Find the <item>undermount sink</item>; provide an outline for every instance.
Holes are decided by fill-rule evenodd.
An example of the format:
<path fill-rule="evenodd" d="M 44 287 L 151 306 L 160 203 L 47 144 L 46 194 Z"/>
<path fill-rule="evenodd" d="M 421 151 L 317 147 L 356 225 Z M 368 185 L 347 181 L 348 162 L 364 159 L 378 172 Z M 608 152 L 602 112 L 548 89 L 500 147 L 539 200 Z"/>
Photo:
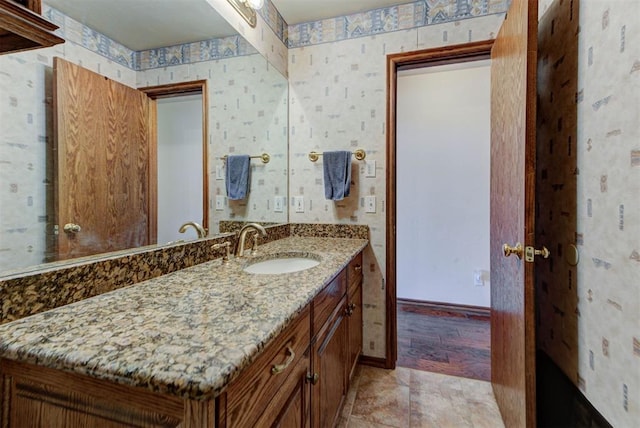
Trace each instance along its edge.
<path fill-rule="evenodd" d="M 301 252 L 289 252 L 287 253 L 280 253 L 259 257 L 243 268 L 244 272 L 255 274 L 281 274 L 302 271 L 317 266 L 320 262 L 320 257 L 314 254 Z"/>

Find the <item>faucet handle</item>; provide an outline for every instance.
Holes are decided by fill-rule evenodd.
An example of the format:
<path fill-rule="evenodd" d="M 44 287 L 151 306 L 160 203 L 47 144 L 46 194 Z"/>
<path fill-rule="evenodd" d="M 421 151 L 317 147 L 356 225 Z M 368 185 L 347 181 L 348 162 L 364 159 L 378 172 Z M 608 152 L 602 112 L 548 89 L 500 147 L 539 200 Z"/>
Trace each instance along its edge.
<path fill-rule="evenodd" d="M 222 259 L 222 263 L 226 265 L 227 264 L 229 263 L 230 255 L 230 249 L 231 243 L 228 241 L 224 241 L 226 242 L 214 244 L 211 248 L 214 250 L 217 250 L 224 247 L 226 249 L 226 253 L 223 257 Z"/>

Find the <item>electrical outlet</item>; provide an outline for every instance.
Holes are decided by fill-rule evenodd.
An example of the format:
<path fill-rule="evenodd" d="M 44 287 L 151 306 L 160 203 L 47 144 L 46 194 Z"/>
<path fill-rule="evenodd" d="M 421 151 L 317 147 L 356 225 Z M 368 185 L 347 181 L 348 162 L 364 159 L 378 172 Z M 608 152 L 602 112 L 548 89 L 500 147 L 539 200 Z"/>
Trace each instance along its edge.
<path fill-rule="evenodd" d="M 374 178 L 376 177 L 376 161 L 374 160 L 366 160 L 365 163 L 365 177 Z"/>
<path fill-rule="evenodd" d="M 224 210 L 225 200 L 226 199 L 225 196 L 219 195 L 217 195 L 215 199 L 216 206 L 216 210 L 219 211 L 220 211 Z"/>
<path fill-rule="evenodd" d="M 364 198 L 365 212 L 368 213 L 375 213 L 376 211 L 376 196 L 365 196 Z"/>
<path fill-rule="evenodd" d="M 304 213 L 304 197 L 302 196 L 296 196 L 294 201 L 295 211 L 297 213 Z"/>
<path fill-rule="evenodd" d="M 223 180 L 224 178 L 224 169 L 223 165 L 216 165 L 215 172 L 215 179 L 218 180 Z"/>
<path fill-rule="evenodd" d="M 275 196 L 274 199 L 274 212 L 283 212 L 284 210 L 284 197 L 282 196 Z"/>
<path fill-rule="evenodd" d="M 477 286 L 484 286 L 484 271 L 482 270 L 474 270 L 474 285 Z"/>

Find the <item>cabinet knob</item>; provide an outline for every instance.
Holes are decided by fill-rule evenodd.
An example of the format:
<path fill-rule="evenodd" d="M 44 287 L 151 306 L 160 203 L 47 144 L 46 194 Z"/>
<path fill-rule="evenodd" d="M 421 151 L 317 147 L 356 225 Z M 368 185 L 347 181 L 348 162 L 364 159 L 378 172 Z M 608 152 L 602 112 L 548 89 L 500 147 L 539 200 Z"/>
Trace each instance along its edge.
<path fill-rule="evenodd" d="M 356 307 L 356 304 L 354 303 L 350 303 L 345 309 L 345 315 L 347 316 L 351 316 L 353 313 Z"/>
<path fill-rule="evenodd" d="M 314 374 L 308 373 L 306 376 L 306 380 L 307 382 L 313 384 L 311 385 L 316 385 L 319 379 L 319 377 L 318 373 L 312 373 Z"/>

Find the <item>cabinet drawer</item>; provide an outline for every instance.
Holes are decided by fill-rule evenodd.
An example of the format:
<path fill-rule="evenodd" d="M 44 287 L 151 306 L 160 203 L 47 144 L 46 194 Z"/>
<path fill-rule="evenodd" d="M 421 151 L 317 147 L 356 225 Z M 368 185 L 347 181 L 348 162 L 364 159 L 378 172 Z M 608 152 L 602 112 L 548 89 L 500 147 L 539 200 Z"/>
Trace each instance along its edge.
<path fill-rule="evenodd" d="M 227 419 L 227 427 L 249 427 L 253 426 L 275 394 L 293 371 L 309 346 L 310 338 L 310 309 L 308 305 L 285 331 L 278 335 L 274 342 L 270 343 L 261 355 L 250 366 L 243 370 L 242 374 L 229 386 L 226 393 Z M 282 369 L 278 372 L 273 371 L 277 369 Z"/>
<path fill-rule="evenodd" d="M 349 293 L 352 293 L 357 287 L 362 279 L 363 275 L 363 256 L 361 251 L 349 264 L 347 269 L 348 275 Z"/>
<path fill-rule="evenodd" d="M 314 310 L 312 334 L 315 335 L 322 327 L 336 308 L 342 298 L 346 293 L 346 273 L 344 269 L 337 277 L 326 286 L 324 288 L 313 300 Z"/>

